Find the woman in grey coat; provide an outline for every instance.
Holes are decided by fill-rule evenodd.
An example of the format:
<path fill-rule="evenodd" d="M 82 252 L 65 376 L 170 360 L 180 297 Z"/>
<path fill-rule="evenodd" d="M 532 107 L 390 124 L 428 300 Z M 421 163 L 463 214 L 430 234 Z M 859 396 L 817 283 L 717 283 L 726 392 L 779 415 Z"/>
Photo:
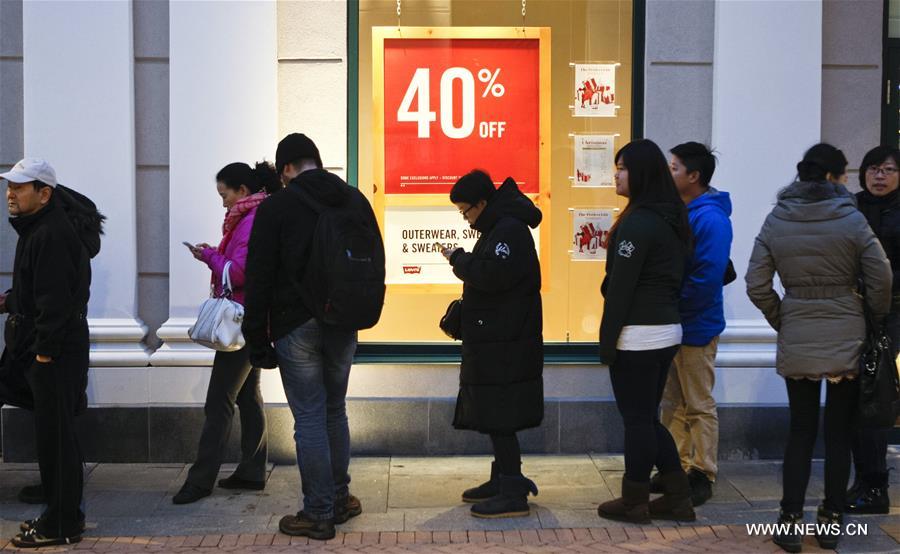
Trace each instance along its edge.
<path fill-rule="evenodd" d="M 821 381 L 826 380 L 825 433 L 825 498 L 818 510 L 817 522 L 825 524 L 841 523 L 850 468 L 850 447 L 858 394 L 858 359 L 864 343 L 866 329 L 862 301 L 866 302 L 880 322 L 887 315 L 890 303 L 892 274 L 885 252 L 845 186 L 847 161 L 843 154 L 831 145 L 821 144 L 812 147 L 797 166 L 799 180 L 779 192 L 777 204 L 765 221 L 755 243 L 746 277 L 748 296 L 778 333 L 776 363 L 778 374 L 785 378 L 791 414 L 790 432 L 783 465 L 783 493 L 779 523 L 801 523 L 812 454 L 817 432 Z M 800 552 L 802 536 L 791 532 L 774 536 L 775 543 L 790 552 Z M 839 534 L 823 534 L 815 536 L 823 548 L 835 548 Z M 780 297 L 772 286 L 776 271 L 785 290 Z M 866 288 L 865 301 L 857 291 L 858 279 L 862 277 Z"/>

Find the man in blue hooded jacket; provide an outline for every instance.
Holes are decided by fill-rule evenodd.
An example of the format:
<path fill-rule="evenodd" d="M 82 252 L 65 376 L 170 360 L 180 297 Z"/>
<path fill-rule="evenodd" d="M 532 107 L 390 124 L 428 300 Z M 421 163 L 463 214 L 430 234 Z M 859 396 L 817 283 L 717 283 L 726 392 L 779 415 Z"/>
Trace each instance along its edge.
<path fill-rule="evenodd" d="M 717 479 L 718 421 L 715 400 L 712 395 L 715 379 L 715 361 L 719 336 L 725 328 L 723 304 L 723 288 L 732 239 L 731 213 L 732 208 L 729 194 L 709 186 L 716 164 L 715 157 L 705 145 L 695 142 L 688 142 L 672 148 L 671 169 L 676 186 L 688 209 L 690 223 L 694 237 L 694 250 L 682 291 L 679 307 L 683 330 L 682 345 L 670 370 L 661 405 L 661 420 L 671 433 L 677 445 L 682 464 L 692 488 L 692 499 L 695 506 L 701 505 L 712 496 L 712 483 Z"/>

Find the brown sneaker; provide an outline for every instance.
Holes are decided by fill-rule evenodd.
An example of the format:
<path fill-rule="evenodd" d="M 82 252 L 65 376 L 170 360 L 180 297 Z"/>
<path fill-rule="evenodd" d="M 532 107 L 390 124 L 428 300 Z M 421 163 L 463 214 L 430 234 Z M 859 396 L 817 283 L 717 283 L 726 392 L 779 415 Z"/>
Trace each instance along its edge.
<path fill-rule="evenodd" d="M 329 540 L 335 537 L 334 519 L 322 520 L 315 520 L 311 519 L 302 511 L 294 515 L 287 515 L 280 519 L 279 526 L 279 530 L 283 533 L 294 536 L 304 536 L 318 540 Z"/>
<path fill-rule="evenodd" d="M 334 520 L 335 524 L 342 524 L 348 521 L 348 520 L 361 514 L 362 512 L 361 502 L 358 498 L 351 494 L 344 499 L 338 500 L 335 503 L 334 511 L 335 515 Z"/>

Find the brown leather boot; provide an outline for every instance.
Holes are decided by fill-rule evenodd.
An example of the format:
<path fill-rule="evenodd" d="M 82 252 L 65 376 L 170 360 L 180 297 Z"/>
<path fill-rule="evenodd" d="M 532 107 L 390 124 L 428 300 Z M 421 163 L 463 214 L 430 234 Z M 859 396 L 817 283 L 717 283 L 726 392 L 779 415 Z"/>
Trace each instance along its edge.
<path fill-rule="evenodd" d="M 633 482 L 623 478 L 622 487 L 622 497 L 602 504 L 598 508 L 598 515 L 602 518 L 624 522 L 645 524 L 651 521 L 648 509 L 649 493 L 649 482 L 641 483 Z"/>
<path fill-rule="evenodd" d="M 665 492 L 661 497 L 649 502 L 649 513 L 652 518 L 677 521 L 695 521 L 696 517 L 692 503 L 692 490 L 685 471 L 680 470 L 672 472 L 660 476 L 660 481 Z"/>

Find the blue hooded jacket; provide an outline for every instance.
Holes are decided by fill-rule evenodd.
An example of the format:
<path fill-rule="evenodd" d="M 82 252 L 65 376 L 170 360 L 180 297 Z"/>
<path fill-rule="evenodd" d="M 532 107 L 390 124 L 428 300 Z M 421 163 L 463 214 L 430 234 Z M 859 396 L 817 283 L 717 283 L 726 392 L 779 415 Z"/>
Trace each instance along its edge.
<path fill-rule="evenodd" d="M 705 346 L 725 329 L 725 321 L 723 303 L 723 278 L 729 259 L 732 240 L 732 226 L 729 218 L 732 212 L 732 206 L 729 194 L 710 187 L 708 191 L 688 204 L 689 220 L 694 237 L 694 251 L 683 287 L 679 307 L 682 319 L 683 335 L 682 344 L 690 346 Z"/>

